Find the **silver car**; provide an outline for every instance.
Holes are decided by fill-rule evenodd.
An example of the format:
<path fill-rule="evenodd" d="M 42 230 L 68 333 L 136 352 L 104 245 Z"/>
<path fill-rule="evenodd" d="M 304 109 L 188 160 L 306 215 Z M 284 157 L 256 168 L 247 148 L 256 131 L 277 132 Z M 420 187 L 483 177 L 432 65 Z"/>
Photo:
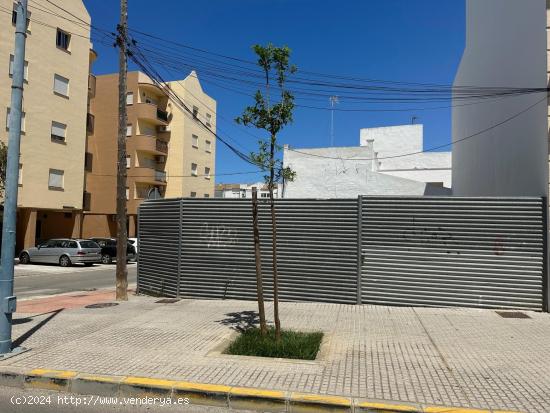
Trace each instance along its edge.
<path fill-rule="evenodd" d="M 26 249 L 21 252 L 19 258 L 21 264 L 38 263 L 56 263 L 63 267 L 68 267 L 76 263 L 82 263 L 87 266 L 92 266 L 93 264 L 101 262 L 101 249 L 98 244 L 91 240 L 77 239 L 68 239 L 52 239 L 42 243 L 36 247 Z"/>

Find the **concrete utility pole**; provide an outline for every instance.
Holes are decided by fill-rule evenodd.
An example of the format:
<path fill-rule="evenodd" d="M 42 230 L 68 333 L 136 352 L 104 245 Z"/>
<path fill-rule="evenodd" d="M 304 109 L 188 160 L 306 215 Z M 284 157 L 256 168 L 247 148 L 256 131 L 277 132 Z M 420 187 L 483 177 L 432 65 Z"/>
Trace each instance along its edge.
<path fill-rule="evenodd" d="M 5 355 L 11 352 L 12 342 L 12 315 L 16 307 L 16 298 L 13 294 L 15 245 L 16 239 L 16 220 L 18 189 L 19 161 L 22 114 L 22 107 L 24 72 L 27 18 L 27 0 L 18 0 L 16 7 L 17 17 L 16 22 L 15 43 L 11 100 L 10 112 L 6 180 L 4 202 L 4 211 L 2 233 L 2 243 L 0 265 L 0 354 Z"/>
<path fill-rule="evenodd" d="M 127 84 L 127 0 L 121 0 L 117 42 L 119 49 L 119 117 L 118 140 L 117 184 L 117 241 L 116 276 L 116 299 L 120 301 L 124 301 L 128 300 L 127 291 L 128 284 L 127 279 L 127 211 L 126 186 L 126 140 L 127 118 L 126 104 Z"/>

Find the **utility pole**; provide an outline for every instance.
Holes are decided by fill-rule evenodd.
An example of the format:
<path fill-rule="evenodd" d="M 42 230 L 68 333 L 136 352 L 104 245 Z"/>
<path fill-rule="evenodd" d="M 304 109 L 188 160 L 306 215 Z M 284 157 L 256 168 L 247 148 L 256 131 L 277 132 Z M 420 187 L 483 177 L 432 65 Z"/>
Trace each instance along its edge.
<path fill-rule="evenodd" d="M 339 103 L 339 98 L 336 96 L 331 96 L 329 99 L 331 107 L 331 120 L 330 141 L 330 146 L 333 147 L 334 145 L 334 109 L 335 105 Z"/>
<path fill-rule="evenodd" d="M 127 84 L 127 0 L 121 0 L 120 7 L 120 21 L 118 27 L 118 33 L 117 42 L 119 49 L 119 117 L 118 140 L 117 183 L 117 238 L 116 279 L 116 299 L 120 301 L 128 301 L 127 290 L 128 285 L 127 278 L 127 210 L 126 187 L 126 140 L 127 118 L 126 104 Z"/>
<path fill-rule="evenodd" d="M 18 190 L 18 183 L 22 109 L 24 69 L 27 21 L 27 0 L 18 0 L 16 7 L 17 18 L 16 23 L 14 59 L 10 112 L 6 180 L 4 202 L 4 211 L 2 233 L 2 243 L 0 263 L 0 355 L 8 355 L 12 350 L 12 315 L 16 307 L 16 298 L 13 294 L 15 246 L 16 238 L 16 221 Z"/>

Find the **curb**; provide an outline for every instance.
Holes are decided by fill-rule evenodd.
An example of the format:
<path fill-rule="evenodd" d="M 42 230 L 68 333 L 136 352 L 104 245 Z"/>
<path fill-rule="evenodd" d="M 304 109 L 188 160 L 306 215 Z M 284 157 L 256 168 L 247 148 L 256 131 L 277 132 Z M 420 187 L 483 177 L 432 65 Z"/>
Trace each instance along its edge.
<path fill-rule="evenodd" d="M 263 412 L 277 412 L 300 413 L 312 412 L 351 413 L 520 413 L 515 411 L 467 408 L 451 406 L 422 405 L 414 403 L 362 399 L 338 396 L 279 391 L 255 388 L 238 387 L 142 377 L 93 375 L 74 371 L 41 369 L 25 370 L 10 368 L 0 370 L 0 386 L 50 390 L 96 396 L 137 398 L 154 397 L 178 399 L 176 398 L 187 398 L 190 404 L 223 407 L 230 409 L 257 410 Z"/>

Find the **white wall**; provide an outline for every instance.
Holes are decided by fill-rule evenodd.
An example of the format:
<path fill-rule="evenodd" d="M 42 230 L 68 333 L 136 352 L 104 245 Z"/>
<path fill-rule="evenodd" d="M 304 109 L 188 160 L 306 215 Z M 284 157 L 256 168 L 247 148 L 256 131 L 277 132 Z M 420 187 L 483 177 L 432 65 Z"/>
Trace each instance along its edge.
<path fill-rule="evenodd" d="M 409 153 L 423 150 L 423 124 L 415 124 L 413 125 L 405 125 L 371 128 L 365 128 L 360 130 L 360 146 L 366 146 L 369 140 L 374 140 L 374 150 L 378 152 L 380 156 L 383 155 L 391 155 Z"/>
<path fill-rule="evenodd" d="M 442 188 L 435 188 L 425 183 L 373 171 L 373 154 L 372 145 L 368 146 L 306 149 L 289 150 L 286 146 L 284 152 L 284 166 L 293 169 L 296 173 L 295 181 L 286 183 L 284 198 L 353 198 L 359 195 L 422 195 L 449 194 L 449 190 Z M 358 158 L 354 160 L 346 160 L 350 158 Z"/>
<path fill-rule="evenodd" d="M 548 191 L 547 104 L 542 102 L 516 118 L 494 129 L 462 142 L 458 140 L 486 129 L 522 111 L 544 97 L 544 92 L 540 94 L 506 98 L 473 105 L 454 107 L 453 112 L 453 194 L 460 196 L 546 196 Z M 467 31 L 466 48 L 455 81 L 455 86 L 467 86 L 541 88 L 546 87 L 546 0 L 466 0 Z M 455 99 L 454 105 L 466 103 Z"/>

